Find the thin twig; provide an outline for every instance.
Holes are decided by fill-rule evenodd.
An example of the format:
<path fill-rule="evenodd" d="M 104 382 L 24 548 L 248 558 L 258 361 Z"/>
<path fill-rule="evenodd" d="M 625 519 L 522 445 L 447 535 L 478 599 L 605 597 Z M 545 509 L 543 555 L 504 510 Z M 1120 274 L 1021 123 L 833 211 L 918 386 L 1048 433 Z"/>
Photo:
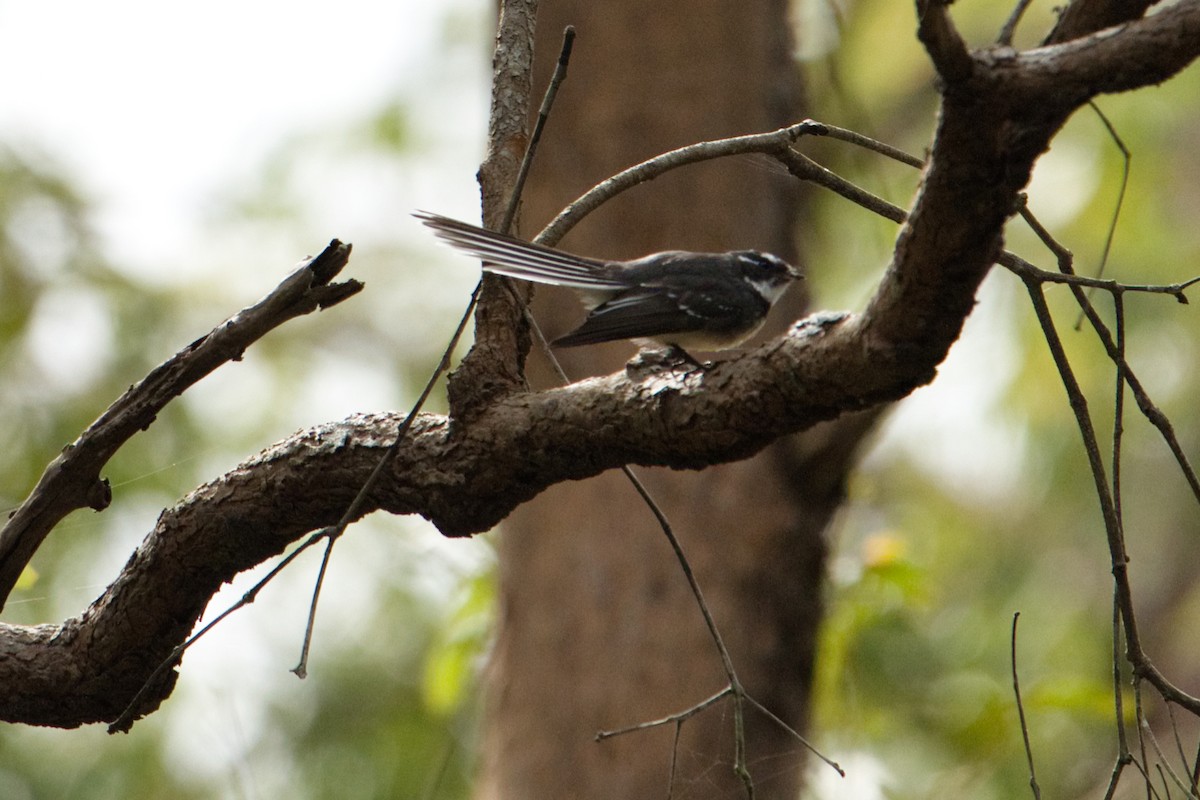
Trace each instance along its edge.
<path fill-rule="evenodd" d="M 1110 557 L 1126 640 L 1127 657 L 1132 665 L 1136 677 L 1149 681 L 1166 700 L 1175 702 L 1196 714 L 1200 714 L 1200 699 L 1185 693 L 1168 680 L 1153 664 L 1142 647 L 1128 577 L 1128 557 L 1121 525 L 1106 478 L 1098 443 L 1085 398 L 1067 358 L 1044 297 L 1041 285 L 1034 279 L 1024 278 L 1037 317 L 1059 373 L 1080 430 L 1100 505 L 1110 552 Z"/>
<path fill-rule="evenodd" d="M 441 372 L 448 367 L 450 358 L 469 318 L 465 315 L 460 321 L 437 367 L 409 413 L 398 426 L 395 438 L 347 508 L 336 525 L 326 530 L 329 542 L 314 588 L 309 611 L 300 659 L 292 672 L 302 679 L 307 675 L 307 658 L 310 650 L 316 610 L 327 564 L 333 544 L 344 532 L 352 521 L 358 517 L 369 496 L 373 493 L 397 455 L 402 444 L 417 415 L 431 393 Z M 472 302 L 477 294 L 473 293 Z"/>
<path fill-rule="evenodd" d="M 841 777 L 845 777 L 846 773 L 837 762 L 830 759 L 818 750 L 800 734 L 779 717 L 764 706 L 751 695 L 747 695 L 747 700 L 772 721 L 786 731 L 827 765 L 835 770 Z"/>
<path fill-rule="evenodd" d="M 1039 785 L 1036 778 L 1034 760 L 1027 723 L 1020 690 L 1019 677 L 1017 662 L 1017 629 L 1020 612 L 1014 612 L 1010 640 L 1011 653 L 1010 654 L 1013 690 L 1019 716 L 1019 720 L 1030 776 L 1030 787 L 1035 800 L 1040 800 L 1041 795 Z"/>
<path fill-rule="evenodd" d="M 1116 371 L 1111 465 L 1112 473 L 1112 491 L 1115 514 L 1119 523 L 1123 527 L 1121 480 L 1121 450 L 1123 438 L 1126 378 L 1125 373 L 1125 319 L 1122 292 L 1114 292 L 1112 296 L 1114 307 L 1116 334 L 1116 348 L 1119 357 L 1115 359 Z"/>
<path fill-rule="evenodd" d="M 1194 798 L 1198 796 L 1194 776 L 1194 766 L 1189 764 L 1187 755 L 1184 751 L 1183 744 L 1178 727 L 1178 722 L 1175 715 L 1173 704 L 1167 703 L 1166 708 L 1171 724 L 1173 738 L 1177 754 L 1180 759 L 1184 774 L 1188 776 L 1191 785 L 1184 786 L 1185 792 Z"/>
<path fill-rule="evenodd" d="M 1200 794 L 1200 743 L 1198 743 L 1196 756 L 1193 760 L 1193 765 L 1190 776 L 1191 778 L 1191 787 L 1193 794 Z"/>
<path fill-rule="evenodd" d="M 825 137 L 845 142 L 871 151 L 912 167 L 919 169 L 924 168 L 925 160 L 912 155 L 901 149 L 851 130 L 827 124 L 821 123 L 823 129 L 820 134 Z"/>
<path fill-rule="evenodd" d="M 731 657 L 703 595 L 690 564 L 665 514 L 636 474 L 627 466 L 623 466 L 622 471 L 655 516 L 675 555 L 703 617 L 707 628 L 717 650 L 729 683 L 728 689 L 734 700 L 735 754 L 734 769 L 746 790 L 748 798 L 753 798 L 754 788 L 746 763 L 744 724 L 744 703 L 746 695 L 734 668 Z"/>
<path fill-rule="evenodd" d="M 1109 224 L 1101 257 L 1095 276 L 1099 278 L 1103 275 L 1107 265 L 1118 221 L 1126 194 L 1131 167 L 1131 152 L 1126 146 L 1111 122 L 1101 110 L 1094 100 L 1089 100 L 1088 105 L 1101 121 L 1113 142 L 1122 153 L 1123 161 L 1122 175 L 1115 207 Z M 1081 328 L 1084 315 L 1082 310 L 1075 324 L 1076 331 Z M 1088 295 L 1090 299 L 1093 290 L 1089 290 Z"/>
<path fill-rule="evenodd" d="M 791 148 L 786 148 L 773 155 L 794 177 L 827 189 L 877 215 L 899 224 L 904 222 L 907 216 L 904 210 L 843 178 L 815 161 Z"/>
<path fill-rule="evenodd" d="M 789 146 L 804 135 L 824 135 L 830 127 L 812 120 L 806 120 L 796 124 L 769 132 L 696 143 L 667 152 L 625 169 L 593 187 L 565 207 L 533 241 L 548 245 L 555 244 L 584 217 L 621 192 L 685 165 L 728 156 L 752 153 L 774 153 Z"/>
<path fill-rule="evenodd" d="M 1134 760 L 1129 750 L 1124 718 L 1124 701 L 1121 682 L 1120 638 L 1121 622 L 1119 601 L 1117 590 L 1114 584 L 1112 623 L 1112 665 L 1114 700 L 1115 719 L 1117 730 L 1118 752 L 1103 800 L 1112 800 L 1124 768 Z"/>
<path fill-rule="evenodd" d="M 753 784 L 746 764 L 743 703 L 747 700 L 758 705 L 745 691 L 738 677 L 730 656 L 689 562 L 665 512 L 633 470 L 627 465 L 621 467 L 622 472 L 655 518 L 675 554 L 721 660 L 729 684 L 715 695 L 679 713 L 657 720 L 640 723 L 613 731 L 599 731 L 596 736 L 597 741 L 626 733 L 648 729 L 672 722 L 676 725 L 676 740 L 683 722 L 727 695 L 734 697 L 735 772 L 741 779 L 750 799 L 754 794 Z M 557 377 L 565 386 L 571 381 L 526 305 L 525 317 Z M 668 797 L 673 780 L 675 764 L 673 752 Z"/>
<path fill-rule="evenodd" d="M 177 665 L 188 648 L 234 612 L 253 603 L 263 588 L 297 558 L 304 551 L 321 539 L 330 536 L 332 528 L 323 528 L 313 534 L 284 558 L 235 602 L 189 638 L 174 648 L 169 656 L 161 662 L 144 682 L 119 716 L 108 727 L 109 734 L 128 731 L 134 720 L 143 697 L 162 675 L 167 670 Z"/>
<path fill-rule="evenodd" d="M 677 764 L 679 743 L 682 731 L 682 720 L 675 722 L 671 756 L 669 767 L 666 798 L 670 800 L 673 798 L 674 783 Z"/>
<path fill-rule="evenodd" d="M 310 649 L 317 605 L 332 548 L 336 540 L 356 516 L 359 509 L 381 480 L 386 468 L 396 457 L 410 427 L 424 405 L 442 374 L 449 369 L 452 356 L 477 304 L 482 281 L 474 289 L 465 310 L 440 359 L 411 410 L 398 427 L 395 439 L 381 458 L 380 462 L 364 484 L 330 536 L 314 588 L 299 662 L 291 671 L 302 679 L 307 675 L 307 661 Z M 510 194 L 500 230 L 503 234 L 509 230 L 515 217 L 523 187 L 559 86 L 565 78 L 575 35 L 574 28 L 568 27 L 565 31 L 561 55 L 544 97 L 535 129 L 527 145 L 513 190 Z"/>
<path fill-rule="evenodd" d="M 1153 790 L 1150 775 L 1147 769 L 1149 763 L 1148 758 L 1145 736 L 1147 728 L 1147 720 L 1145 716 L 1142 703 L 1141 682 L 1135 680 L 1134 687 L 1135 716 L 1140 754 L 1140 760 L 1134 761 L 1143 777 L 1144 782 L 1147 789 L 1147 797 L 1149 798 Z"/>
<path fill-rule="evenodd" d="M 1171 766 L 1167 757 L 1158 742 L 1152 728 L 1147 724 L 1145 728 L 1146 735 L 1157 758 L 1156 764 L 1164 782 L 1164 788 L 1169 798 L 1170 792 L 1166 785 L 1166 777 L 1186 794 L 1191 794 L 1187 783 L 1183 780 L 1179 776 Z"/>
<path fill-rule="evenodd" d="M 732 696 L 732 687 L 726 686 L 712 696 L 682 711 L 655 720 L 645 721 L 616 729 L 598 731 L 594 737 L 597 742 L 625 734 L 647 730 L 669 724 L 682 722 L 713 705 L 728 696 Z"/>
<path fill-rule="evenodd" d="M 1083 439 L 1109 540 L 1111 560 L 1120 585 L 1119 600 L 1123 618 L 1128 648 L 1132 651 L 1140 650 L 1140 639 L 1132 612 L 1133 608 L 1128 583 L 1124 578 L 1128 560 L 1120 528 L 1120 522 L 1115 511 L 1096 437 L 1085 398 L 1068 360 L 1046 303 L 1041 284 L 1030 278 L 1024 278 L 1035 313 L 1065 389 Z"/>
<path fill-rule="evenodd" d="M 997 44 L 1006 47 L 1011 46 L 1016 28 L 1032 0 L 1018 0 L 1017 4 L 1002 28 L 997 39 Z"/>
<path fill-rule="evenodd" d="M 1196 499 L 1200 503 L 1200 479 L 1183 449 L 1168 417 L 1155 405 L 1131 368 L 1123 359 L 1110 332 L 1084 291 L 1071 282 L 1070 289 L 1111 360 L 1115 362 L 1119 360 L 1131 391 L 1143 416 L 1157 428 L 1176 460 Z M 1021 212 L 1023 218 L 1039 238 L 1056 256 L 1060 271 L 1065 275 L 1074 276 L 1073 255 L 1053 237 L 1024 207 Z M 1188 302 L 1182 291 L 1198 282 L 1200 278 L 1194 278 L 1186 282 L 1172 286 L 1179 291 L 1168 291 L 1181 302 Z M 1124 287 L 1120 284 L 1106 285 L 1098 286 L 1111 292 L 1121 291 Z"/>
<path fill-rule="evenodd" d="M 1111 293 L 1123 293 L 1164 294 L 1173 296 L 1181 305 L 1190 303 L 1185 292 L 1200 282 L 1200 276 L 1194 277 L 1186 281 L 1169 284 L 1129 284 L 1110 279 L 1101 279 L 1070 273 L 1043 270 L 1020 258 L 1005 252 L 996 262 L 1020 276 L 1028 275 L 1046 283 L 1062 284 L 1074 287 L 1082 287 L 1093 290 L 1099 289 Z"/>
<path fill-rule="evenodd" d="M 538 146 L 559 88 L 566 78 L 576 32 L 573 26 L 568 25 L 564 30 L 560 54 L 554 71 L 544 94 L 525 154 L 518 171 L 510 201 L 500 228 L 500 233 L 508 233 L 512 227 L 518 206 L 517 200 L 521 195 Z"/>
<path fill-rule="evenodd" d="M 1121 637 L 1120 614 L 1120 606 L 1116 588 L 1114 585 L 1112 624 L 1113 682 L 1115 720 L 1117 728 L 1118 740 L 1118 761 L 1126 761 L 1129 756 L 1128 740 L 1125 727 L 1124 712 L 1124 699 L 1121 680 L 1120 641 Z"/>
<path fill-rule="evenodd" d="M 301 654 L 298 664 L 291 670 L 298 678 L 303 679 L 307 677 L 307 663 L 311 645 L 320 590 L 324 582 L 334 545 L 339 537 L 331 534 L 327 539 L 315 582 L 304 634 Z M 339 523 L 338 530 L 339 535 L 344 529 Z"/>

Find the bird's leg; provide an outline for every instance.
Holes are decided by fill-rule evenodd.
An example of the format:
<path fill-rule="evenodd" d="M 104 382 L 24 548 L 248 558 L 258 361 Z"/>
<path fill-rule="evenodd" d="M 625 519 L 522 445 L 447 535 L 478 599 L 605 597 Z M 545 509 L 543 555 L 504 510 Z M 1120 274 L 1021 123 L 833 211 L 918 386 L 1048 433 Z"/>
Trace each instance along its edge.
<path fill-rule="evenodd" d="M 672 361 L 676 364 L 685 364 L 689 366 L 688 373 L 695 371 L 705 372 L 713 366 L 713 362 L 701 362 L 694 357 L 686 350 L 680 346 L 675 344 L 668 345 L 667 354 L 665 361 Z"/>

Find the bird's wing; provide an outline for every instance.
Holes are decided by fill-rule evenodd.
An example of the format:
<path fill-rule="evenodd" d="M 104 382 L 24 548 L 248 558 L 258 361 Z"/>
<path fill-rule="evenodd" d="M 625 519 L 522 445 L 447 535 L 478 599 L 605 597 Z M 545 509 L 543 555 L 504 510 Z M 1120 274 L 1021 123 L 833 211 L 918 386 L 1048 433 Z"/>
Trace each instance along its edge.
<path fill-rule="evenodd" d="M 657 288 L 628 291 L 596 307 L 577 329 L 555 340 L 553 345 L 569 347 L 630 338 L 650 338 L 696 330 L 704 320 L 679 305 L 678 299 Z"/>
<path fill-rule="evenodd" d="M 417 211 L 413 215 L 433 230 L 438 237 L 458 249 L 482 260 L 486 271 L 526 280 L 587 290 L 609 290 L 621 288 L 624 284 L 613 277 L 613 271 L 607 262 L 574 255 L 548 247 L 527 242 L 429 212 Z"/>
<path fill-rule="evenodd" d="M 730 287 L 699 283 L 682 290 L 670 290 L 654 283 L 624 292 L 596 307 L 579 328 L 555 340 L 554 346 L 576 346 L 630 338 L 647 338 L 682 346 L 692 345 L 704 349 L 722 349 L 740 341 L 759 326 L 765 314 L 767 302 L 748 286 L 736 285 L 741 297 L 728 297 Z"/>

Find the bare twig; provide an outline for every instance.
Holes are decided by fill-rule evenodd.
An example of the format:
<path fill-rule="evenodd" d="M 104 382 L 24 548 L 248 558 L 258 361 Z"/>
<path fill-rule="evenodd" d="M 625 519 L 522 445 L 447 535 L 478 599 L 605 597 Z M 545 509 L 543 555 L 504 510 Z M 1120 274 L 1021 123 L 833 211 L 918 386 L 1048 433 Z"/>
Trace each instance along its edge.
<path fill-rule="evenodd" d="M 1166 700 L 1174 702 L 1196 714 L 1200 714 L 1200 700 L 1178 689 L 1158 671 L 1143 649 L 1139 633 L 1128 576 L 1128 559 L 1121 522 L 1107 481 L 1098 443 L 1085 398 L 1067 358 L 1038 282 L 1030 278 L 1024 278 L 1036 314 L 1065 388 L 1081 434 L 1100 505 L 1110 551 L 1111 562 L 1126 640 L 1127 656 L 1134 670 L 1135 677 L 1148 681 Z"/>
<path fill-rule="evenodd" d="M 1198 751 L 1193 760 L 1193 765 L 1190 776 L 1191 780 L 1191 787 L 1193 794 L 1200 794 L 1200 743 L 1196 746 Z"/>
<path fill-rule="evenodd" d="M 753 798 L 754 788 L 746 763 L 744 724 L 744 703 L 746 695 L 734 668 L 731 657 L 703 595 L 690 564 L 665 514 L 639 478 L 626 466 L 622 471 L 655 516 L 675 555 L 703 617 L 707 628 L 717 650 L 729 683 L 729 690 L 734 700 L 734 718 L 735 750 L 734 769 L 745 788 L 749 798 Z"/>
<path fill-rule="evenodd" d="M 919 169 L 923 167 L 925 163 L 923 159 L 918 158 L 906 152 L 901 149 L 851 130 L 823 123 L 823 129 L 820 134 L 824 137 L 839 140 L 866 149 L 912 167 Z"/>
<path fill-rule="evenodd" d="M 296 666 L 291 670 L 298 678 L 303 679 L 307 677 L 307 666 L 315 624 L 315 617 L 320 594 L 327 571 L 334 545 L 349 522 L 349 518 L 344 518 L 334 529 L 334 533 L 328 536 L 322 558 L 315 581 L 304 633 L 300 658 Z M 370 484 L 378 483 L 377 475 L 382 473 L 377 471 L 371 475 L 368 481 L 360 491 L 361 495 L 365 497 L 364 489 Z M 380 464 L 385 463 L 388 459 L 386 453 Z"/>
<path fill-rule="evenodd" d="M 1188 795 L 1194 798 L 1199 796 L 1194 775 L 1195 765 L 1189 764 L 1188 757 L 1184 750 L 1173 705 L 1167 702 L 1166 707 L 1171 723 L 1171 728 L 1177 755 L 1180 759 L 1183 773 L 1188 777 L 1188 785 L 1182 787 Z"/>
<path fill-rule="evenodd" d="M 598 731 L 595 735 L 595 740 L 599 741 L 630 733 L 648 730 L 665 725 L 682 722 L 710 707 L 733 693 L 732 687 L 727 686 L 710 697 L 682 711 L 655 720 L 645 721 L 616 729 Z"/>
<path fill-rule="evenodd" d="M 1129 749 L 1124 717 L 1124 699 L 1122 690 L 1120 649 L 1121 623 L 1119 600 L 1116 587 L 1114 585 L 1112 621 L 1112 667 L 1115 717 L 1118 745 L 1118 753 L 1112 769 L 1104 797 L 1105 800 L 1112 800 L 1124 770 L 1134 759 Z"/>
<path fill-rule="evenodd" d="M 1120 283 L 1103 281 L 1096 283 L 1091 279 L 1082 279 L 1074 273 L 1072 253 L 1054 238 L 1027 209 L 1022 208 L 1021 215 L 1038 237 L 1057 258 L 1062 279 L 1052 279 L 1047 275 L 1044 280 L 1059 280 L 1066 282 L 1111 360 L 1119 364 L 1141 412 L 1158 430 L 1171 451 L 1195 498 L 1200 502 L 1200 479 L 1182 447 L 1169 419 L 1153 402 L 1137 377 L 1118 349 L 1111 333 L 1081 287 L 1085 285 L 1095 286 L 1115 294 L 1122 291 L 1149 291 L 1171 294 L 1181 303 L 1188 303 L 1184 291 L 1200 281 L 1200 277 L 1168 286 L 1160 287 L 1128 286 Z M 1002 258 L 1000 262 L 1014 271 L 1031 275 L 1024 264 L 1016 268 Z"/>
<path fill-rule="evenodd" d="M 752 153 L 773 153 L 781 151 L 804 135 L 824 135 L 829 126 L 812 120 L 807 120 L 775 131 L 704 142 L 686 146 L 654 157 L 624 170 L 598 184 L 564 208 L 533 241 L 551 246 L 556 243 L 585 216 L 613 197 L 625 190 L 658 177 L 667 172 L 685 165 L 728 156 Z"/>
<path fill-rule="evenodd" d="M 333 546 L 350 522 L 357 517 L 363 503 L 374 490 L 397 453 L 413 421 L 420 412 L 441 376 L 449 368 L 451 359 L 478 301 L 482 281 L 474 289 L 464 312 L 439 360 L 417 400 L 397 430 L 396 438 L 357 495 L 329 537 L 314 587 L 300 659 L 292 672 L 302 679 L 306 676 L 317 605 Z M 507 232 L 515 217 L 524 185 L 558 89 L 566 75 L 575 36 L 575 30 L 569 26 L 565 30 L 560 58 L 542 101 L 537 122 L 524 153 L 514 188 L 509 197 L 500 232 Z"/>
<path fill-rule="evenodd" d="M 177 665 L 188 648 L 215 627 L 236 611 L 254 602 L 261 590 L 297 558 L 303 552 L 318 541 L 330 536 L 332 529 L 326 528 L 314 533 L 284 558 L 233 604 L 194 634 L 174 648 L 170 655 L 160 663 L 144 682 L 122 712 L 108 727 L 108 733 L 128 732 L 140 711 L 142 701 L 151 687 L 155 686 L 162 675 L 169 669 Z"/>
<path fill-rule="evenodd" d="M 801 735 L 785 722 L 751 696 L 747 694 L 747 700 L 772 721 L 785 730 L 827 765 L 836 771 L 841 777 L 845 777 L 846 773 L 837 762 L 830 759 L 818 750 Z"/>
<path fill-rule="evenodd" d="M 668 775 L 666 800 L 673 798 L 675 776 L 677 767 L 679 743 L 682 731 L 682 721 L 676 721 L 674 728 L 671 754 Z"/>
<path fill-rule="evenodd" d="M 1017 4 L 1002 28 L 997 39 L 997 44 L 1005 47 L 1011 46 L 1015 31 L 1022 17 L 1033 0 L 1018 0 Z"/>
<path fill-rule="evenodd" d="M 554 71 L 544 94 L 525 155 L 522 160 L 507 209 L 499 231 L 507 234 L 512 228 L 521 195 L 538 146 L 559 88 L 566 78 L 576 33 L 573 26 L 567 26 L 564 30 L 560 54 Z"/>
<path fill-rule="evenodd" d="M 1167 797 L 1171 797 L 1167 783 L 1167 779 L 1187 795 L 1191 795 L 1190 787 L 1176 772 L 1171 766 L 1168 758 L 1159 744 L 1156 736 L 1149 725 L 1144 725 L 1145 734 L 1156 756 L 1156 765 L 1160 773 L 1160 778 L 1164 783 L 1164 791 Z"/>
<path fill-rule="evenodd" d="M 1093 99 L 1088 105 L 1101 121 L 1108 133 L 1110 138 L 1121 152 L 1123 159 L 1122 175 L 1116 202 L 1106 235 L 1099 264 L 1096 271 L 1096 277 L 1100 278 L 1103 274 L 1107 265 L 1120 214 L 1126 194 L 1131 167 L 1131 152 L 1126 146 L 1113 125 Z M 1085 315 L 1082 309 L 1075 323 L 1076 330 L 1080 329 Z M 1092 293 L 1090 289 L 1088 294 L 1089 300 Z"/>
<path fill-rule="evenodd" d="M 103 511 L 112 499 L 108 483 L 99 476 L 109 460 L 133 435 L 149 427 L 167 404 L 223 364 L 240 359 L 250 345 L 287 320 L 335 305 L 359 292 L 364 285 L 355 280 L 332 283 L 348 261 L 352 247 L 335 239 L 318 255 L 302 263 L 270 293 L 254 305 L 245 308 L 150 372 L 143 380 L 130 388 L 47 466 L 35 488 L 21 506 L 11 513 L 0 534 L 0 609 L 11 592 L 26 565 L 54 526 L 71 511 L 86 507 Z"/>
<path fill-rule="evenodd" d="M 1029 770 L 1031 791 L 1035 800 L 1040 800 L 1041 795 L 1039 785 L 1037 781 L 1028 727 L 1020 691 L 1019 674 L 1017 663 L 1017 630 L 1020 611 L 1014 613 L 1010 641 L 1010 655 L 1013 689 L 1018 712 L 1021 732 Z"/>
<path fill-rule="evenodd" d="M 1120 617 L 1120 607 L 1116 589 L 1114 585 L 1112 624 L 1112 641 L 1114 706 L 1118 743 L 1118 763 L 1126 761 L 1129 757 L 1128 740 L 1125 727 L 1124 710 L 1124 698 L 1122 690 L 1120 651 L 1121 632 Z"/>
<path fill-rule="evenodd" d="M 813 183 L 831 191 L 877 215 L 899 224 L 903 222 L 907 215 L 903 209 L 861 188 L 793 149 L 789 148 L 776 153 L 775 158 L 788 169 L 793 176 L 801 180 Z"/>
<path fill-rule="evenodd" d="M 1112 295 L 1116 328 L 1116 348 L 1118 357 L 1114 359 L 1116 366 L 1113 429 L 1111 462 L 1112 476 L 1111 480 L 1114 511 L 1118 522 L 1123 530 L 1124 520 L 1122 510 L 1123 501 L 1121 489 L 1121 452 L 1124 428 L 1125 390 L 1127 382 L 1125 374 L 1125 320 L 1123 300 L 1123 293 L 1116 292 Z"/>

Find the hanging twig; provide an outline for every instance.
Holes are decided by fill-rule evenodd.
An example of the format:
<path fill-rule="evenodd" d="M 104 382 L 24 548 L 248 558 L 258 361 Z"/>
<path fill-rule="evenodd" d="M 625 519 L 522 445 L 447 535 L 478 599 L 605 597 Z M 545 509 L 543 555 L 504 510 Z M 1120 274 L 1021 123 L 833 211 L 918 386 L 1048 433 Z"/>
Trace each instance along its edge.
<path fill-rule="evenodd" d="M 1019 717 L 1019 722 L 1030 775 L 1029 781 L 1034 800 L 1040 800 L 1041 794 L 1035 771 L 1033 752 L 1031 746 L 1029 732 L 1020 690 L 1019 675 L 1017 663 L 1017 629 L 1020 612 L 1014 612 L 1010 640 L 1010 656 L 1013 690 Z"/>

